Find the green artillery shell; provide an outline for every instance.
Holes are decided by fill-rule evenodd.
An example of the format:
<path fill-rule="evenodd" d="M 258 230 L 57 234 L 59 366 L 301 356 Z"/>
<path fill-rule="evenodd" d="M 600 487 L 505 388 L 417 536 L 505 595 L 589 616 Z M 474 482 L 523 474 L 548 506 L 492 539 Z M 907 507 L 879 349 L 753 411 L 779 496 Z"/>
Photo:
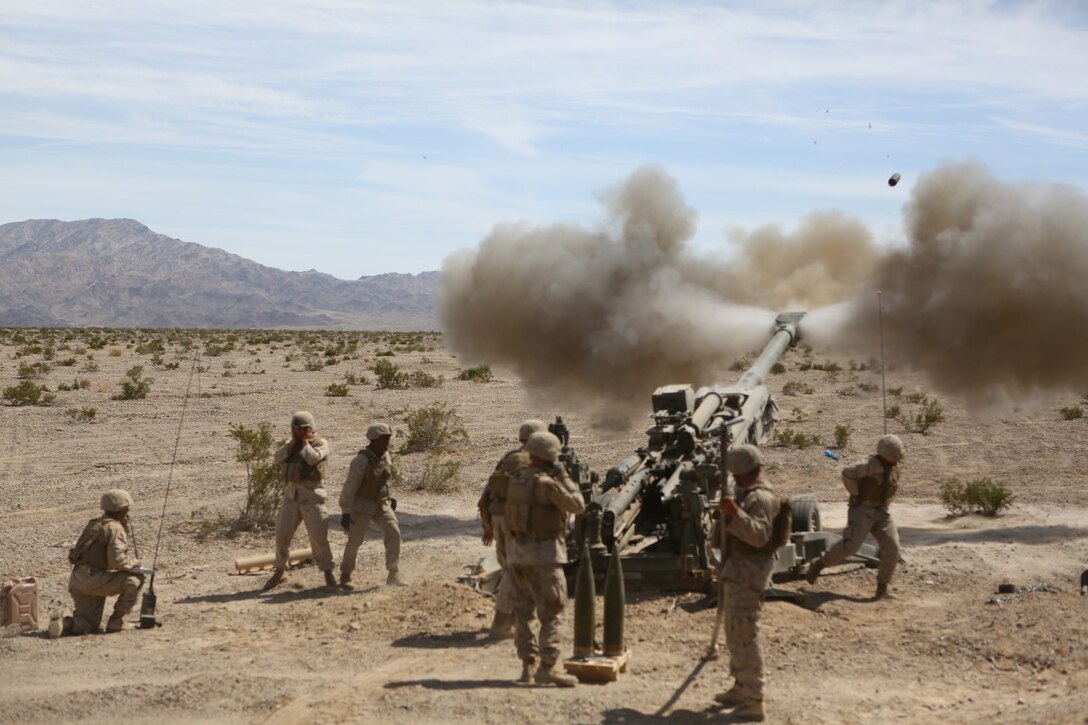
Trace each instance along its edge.
<path fill-rule="evenodd" d="M 613 546 L 604 586 L 604 621 L 603 625 L 604 651 L 604 656 L 619 656 L 625 651 L 624 639 L 625 589 L 621 562 L 617 546 Z"/>
<path fill-rule="evenodd" d="M 595 622 L 595 590 L 594 577 L 590 555 L 587 547 L 583 546 L 580 556 L 575 592 L 574 619 L 574 657 L 581 657 L 591 656 L 595 653 L 593 649 Z"/>

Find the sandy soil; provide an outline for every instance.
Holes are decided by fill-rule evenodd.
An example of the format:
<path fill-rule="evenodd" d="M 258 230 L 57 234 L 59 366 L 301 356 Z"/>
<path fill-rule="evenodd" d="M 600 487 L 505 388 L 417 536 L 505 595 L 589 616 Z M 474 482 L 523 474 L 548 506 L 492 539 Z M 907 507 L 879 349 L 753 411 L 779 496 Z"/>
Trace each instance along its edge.
<path fill-rule="evenodd" d="M 183 404 L 187 405 L 163 528 L 156 585 L 163 628 L 56 640 L 9 629 L 0 636 L 0 722 L 113 722 L 120 714 L 141 722 L 347 722 L 709 723 L 730 721 L 711 699 L 726 683 L 724 661 L 702 662 L 715 614 L 696 593 L 629 593 L 627 629 L 632 657 L 629 670 L 617 683 L 558 690 L 513 685 L 519 667 L 511 644 L 484 641 L 491 603 L 455 579 L 487 550 L 479 543 L 474 501 L 490 467 L 511 445 L 520 419 L 565 414 L 581 457 L 602 471 L 643 442 L 644 420 L 635 419 L 630 434 L 601 431 L 572 411 L 536 408 L 513 376 L 501 370 L 490 384 L 456 381 L 458 362 L 442 350 L 398 354 L 392 359 L 405 367 L 447 377 L 441 388 L 387 391 L 356 385 L 348 398 L 325 397 L 325 387 L 368 365 L 362 358 L 310 373 L 266 345 L 209 359 L 185 404 L 188 368 L 156 370 L 120 336 L 117 343 L 94 353 L 98 372 L 59 367 L 45 376 L 51 387 L 79 376 L 92 379 L 91 389 L 60 393 L 53 407 L 0 407 L 0 577 L 37 576 L 44 612 L 68 605 L 66 553 L 106 488 L 126 487 L 137 499 L 133 517 L 139 544 L 153 550 Z M 980 418 L 941 396 L 947 419 L 925 435 L 902 432 L 908 451 L 900 497 L 893 509 L 905 548 L 894 601 L 873 602 L 874 571 L 855 565 L 834 569 L 815 586 L 792 580 L 781 586 L 805 593 L 805 607 L 774 601 L 765 607 L 763 642 L 768 672 L 767 705 L 770 722 L 1088 722 L 1088 597 L 1080 596 L 1077 579 L 1088 563 L 1088 520 L 1083 484 L 1087 419 L 1063 421 L 1057 409 L 1077 403 L 1078 395 L 1041 398 L 1033 408 Z M 464 463 L 462 492 L 446 495 L 398 491 L 408 588 L 384 588 L 380 543 L 367 543 L 360 556 L 359 590 L 326 594 L 312 566 L 293 571 L 290 584 L 267 595 L 257 592 L 267 574 L 235 575 L 235 557 L 271 551 L 272 534 L 201 537 L 217 518 L 237 515 L 244 496 L 244 468 L 236 462 L 227 424 L 271 421 L 284 431 L 292 409 L 310 408 L 333 449 L 330 493 L 334 498 L 367 421 L 387 417 L 403 428 L 406 411 L 436 401 L 449 402 L 464 418 L 471 442 L 454 456 Z M 837 423 L 852 427 L 847 460 L 864 457 L 881 431 L 879 378 L 874 372 L 798 372 L 799 351 L 784 358 L 789 371 L 768 380 L 775 394 L 791 379 L 812 385 L 814 393 L 779 397 L 785 426 L 831 441 Z M 846 504 L 836 465 L 817 448 L 795 449 L 767 447 L 767 477 L 788 493 L 816 493 L 827 529 L 843 526 Z M 936 493 L 942 478 L 993 477 L 1018 495 L 1013 509 L 998 518 L 946 518 Z M 139 362 L 155 380 L 149 399 L 112 401 L 125 370 Z M 0 386 L 14 385 L 19 360 L 12 344 L 0 348 Z M 931 393 L 917 375 L 892 369 L 888 385 Z M 95 423 L 74 423 L 64 411 L 85 406 L 97 408 Z M 401 457 L 409 475 L 421 465 L 421 453 Z M 1022 588 L 1014 595 L 994 594 L 1003 579 Z M 346 538 L 336 526 L 331 536 L 337 556 Z M 362 350 L 372 363 L 375 344 Z"/>

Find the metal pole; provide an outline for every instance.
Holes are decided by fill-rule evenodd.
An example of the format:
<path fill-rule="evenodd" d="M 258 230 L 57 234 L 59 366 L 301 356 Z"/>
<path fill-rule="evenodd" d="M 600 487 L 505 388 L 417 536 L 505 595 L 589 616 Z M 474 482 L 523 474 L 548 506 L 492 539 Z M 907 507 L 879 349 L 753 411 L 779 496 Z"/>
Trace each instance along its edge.
<path fill-rule="evenodd" d="M 883 423 L 883 433 L 887 435 L 887 416 L 886 393 L 885 370 L 885 358 L 883 328 L 882 303 L 882 292 L 878 289 L 878 310 L 879 330 L 881 363 L 882 395 L 882 403 L 883 413 L 882 417 Z"/>

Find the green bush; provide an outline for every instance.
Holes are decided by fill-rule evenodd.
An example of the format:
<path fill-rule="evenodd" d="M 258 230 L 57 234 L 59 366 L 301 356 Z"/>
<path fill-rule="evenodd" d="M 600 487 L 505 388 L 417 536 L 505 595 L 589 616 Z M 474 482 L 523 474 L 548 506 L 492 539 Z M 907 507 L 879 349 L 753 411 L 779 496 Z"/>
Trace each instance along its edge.
<path fill-rule="evenodd" d="M 55 401 L 56 395 L 48 391 L 46 385 L 39 386 L 29 380 L 25 380 L 16 385 L 5 388 L 3 392 L 4 399 L 12 406 L 22 406 L 26 405 L 47 406 Z"/>
<path fill-rule="evenodd" d="M 26 380 L 39 379 L 52 370 L 52 366 L 47 363 L 41 361 L 30 363 L 24 361 L 19 363 L 17 374 L 17 379 Z"/>
<path fill-rule="evenodd" d="M 887 406 L 885 413 L 885 419 L 895 420 L 899 419 L 902 414 L 901 407 L 898 405 Z"/>
<path fill-rule="evenodd" d="M 403 389 L 409 386 L 408 376 L 400 370 L 399 366 L 388 360 L 377 360 L 373 367 L 376 378 L 376 387 L 379 389 Z"/>
<path fill-rule="evenodd" d="M 442 460 L 437 454 L 429 457 L 424 465 L 417 482 L 415 488 L 422 491 L 442 494 L 455 492 L 460 489 L 459 476 L 463 465 L 460 461 L 452 460 Z"/>
<path fill-rule="evenodd" d="M 751 364 L 748 359 L 743 357 L 734 361 L 728 370 L 735 372 L 744 372 L 748 370 Z"/>
<path fill-rule="evenodd" d="M 1071 420 L 1083 418 L 1084 412 L 1080 405 L 1075 405 L 1073 406 L 1061 408 L 1059 412 L 1063 420 Z"/>
<path fill-rule="evenodd" d="M 818 436 L 806 434 L 800 431 L 795 431 L 790 428 L 780 428 L 775 435 L 775 442 L 781 446 L 802 449 L 812 446 L 820 446 L 820 440 Z"/>
<path fill-rule="evenodd" d="M 247 487 L 245 505 L 235 524 L 236 528 L 247 530 L 273 528 L 275 524 L 283 492 L 284 485 L 279 466 L 273 462 L 272 455 L 275 443 L 269 422 L 260 422 L 255 430 L 240 424 L 230 424 L 230 437 L 239 442 L 235 459 L 245 465 L 247 477 Z"/>
<path fill-rule="evenodd" d="M 991 517 L 996 516 L 1002 511 L 1010 507 L 1015 498 L 1012 492 L 1000 483 L 996 483 L 988 478 L 972 480 L 964 483 L 955 478 L 942 482 L 940 489 L 941 502 L 953 517 L 970 513 L 978 513 Z"/>
<path fill-rule="evenodd" d="M 143 371 L 143 365 L 136 365 L 129 369 L 126 374 L 126 378 L 122 381 L 122 389 L 121 393 L 113 397 L 114 400 L 128 400 L 143 399 L 147 398 L 151 388 L 152 379 L 142 377 Z"/>
<path fill-rule="evenodd" d="M 932 428 L 944 420 L 943 410 L 936 400 L 923 395 L 921 399 L 922 407 L 912 416 L 903 413 L 898 416 L 900 422 L 908 432 L 925 434 Z"/>
<path fill-rule="evenodd" d="M 368 383 L 366 376 L 361 374 L 356 374 L 353 370 L 346 373 L 344 379 L 346 384 L 354 386 L 360 385 L 364 385 Z"/>
<path fill-rule="evenodd" d="M 325 389 L 325 395 L 329 397 L 346 397 L 349 393 L 349 386 L 345 383 L 332 383 Z"/>
<path fill-rule="evenodd" d="M 785 365 L 780 362 L 775 362 L 770 369 L 770 373 L 776 375 L 783 374 L 787 371 Z"/>
<path fill-rule="evenodd" d="M 838 449 L 844 449 L 848 444 L 853 430 L 847 425 L 838 424 L 835 428 L 834 432 L 835 444 Z"/>
<path fill-rule="evenodd" d="M 857 387 L 864 392 L 869 393 L 873 393 L 880 389 L 877 384 L 868 382 L 862 382 L 857 384 Z"/>
<path fill-rule="evenodd" d="M 457 379 L 482 383 L 490 382 L 493 377 L 492 371 L 488 365 L 476 367 L 472 367 L 462 370 L 458 375 Z"/>
<path fill-rule="evenodd" d="M 806 394 L 806 395 L 814 393 L 814 388 L 809 384 L 798 381 L 788 381 L 783 387 L 782 391 L 783 395 L 794 396 L 802 394 Z"/>
<path fill-rule="evenodd" d="M 437 453 L 451 449 L 457 444 L 467 442 L 468 436 L 461 418 L 454 408 L 449 407 L 443 403 L 437 403 L 419 409 L 409 414 L 406 419 L 408 427 L 408 439 L 400 452 L 406 453 L 428 451 Z"/>
<path fill-rule="evenodd" d="M 86 406 L 78 409 L 74 408 L 66 409 L 65 414 L 74 422 L 80 422 L 89 423 L 94 421 L 98 410 L 94 407 L 88 407 Z"/>
<path fill-rule="evenodd" d="M 409 384 L 413 387 L 422 387 L 426 388 L 435 387 L 440 387 L 445 379 L 441 376 L 435 376 L 423 371 L 413 371 L 408 377 Z"/>

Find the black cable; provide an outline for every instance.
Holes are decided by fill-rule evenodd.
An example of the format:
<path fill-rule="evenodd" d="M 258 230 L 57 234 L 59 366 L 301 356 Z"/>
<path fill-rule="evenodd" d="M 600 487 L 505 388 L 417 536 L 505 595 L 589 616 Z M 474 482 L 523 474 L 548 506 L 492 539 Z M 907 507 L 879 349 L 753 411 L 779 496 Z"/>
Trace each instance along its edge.
<path fill-rule="evenodd" d="M 157 561 L 170 489 L 172 484 L 172 476 L 177 457 L 183 423 L 194 375 L 197 369 L 199 355 L 194 355 L 193 361 L 185 394 L 172 458 L 170 466 L 163 506 L 155 547 L 152 570 L 157 570 Z"/>

